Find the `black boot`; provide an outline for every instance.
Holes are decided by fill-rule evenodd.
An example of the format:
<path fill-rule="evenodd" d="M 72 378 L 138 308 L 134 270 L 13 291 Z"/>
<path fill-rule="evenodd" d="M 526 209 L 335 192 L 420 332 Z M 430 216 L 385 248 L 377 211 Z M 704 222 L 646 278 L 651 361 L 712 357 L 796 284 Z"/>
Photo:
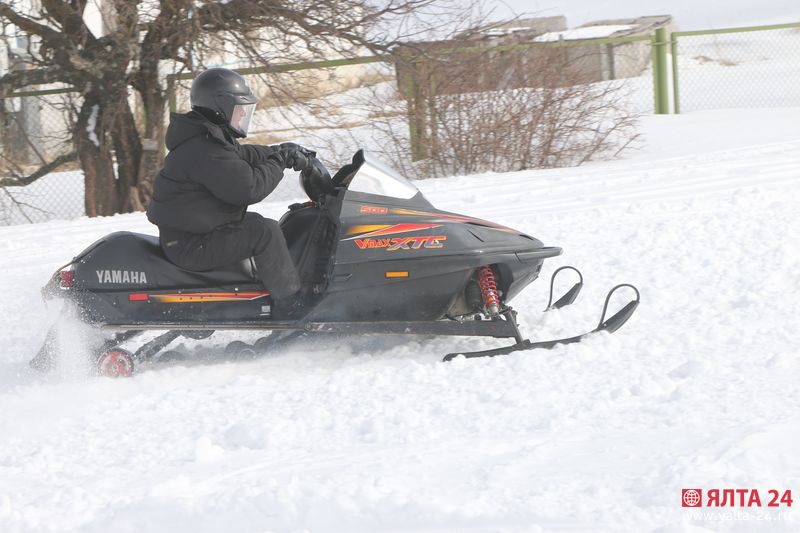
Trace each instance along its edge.
<path fill-rule="evenodd" d="M 276 320 L 300 320 L 310 311 L 313 301 L 310 291 L 304 288 L 289 296 L 274 300 L 272 307 L 272 318 Z"/>

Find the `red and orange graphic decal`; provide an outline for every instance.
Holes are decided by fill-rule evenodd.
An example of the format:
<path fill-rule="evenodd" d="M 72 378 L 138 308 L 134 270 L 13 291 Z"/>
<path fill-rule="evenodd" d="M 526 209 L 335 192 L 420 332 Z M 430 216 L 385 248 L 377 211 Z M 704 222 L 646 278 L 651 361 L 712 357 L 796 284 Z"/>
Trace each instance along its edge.
<path fill-rule="evenodd" d="M 398 208 L 392 208 L 390 212 L 393 214 L 423 217 L 431 217 L 433 221 L 440 222 L 451 222 L 470 223 L 492 228 L 501 231 L 517 233 L 516 230 L 491 222 L 475 218 L 458 215 L 454 215 L 439 213 L 434 213 Z"/>
<path fill-rule="evenodd" d="M 424 230 L 436 228 L 441 226 L 441 224 L 396 224 L 392 225 L 358 225 L 348 228 L 347 233 L 348 237 L 342 240 L 349 240 L 390 235 Z"/>
<path fill-rule="evenodd" d="M 249 292 L 213 292 L 191 293 L 153 294 L 148 294 L 149 298 L 162 303 L 193 303 L 200 302 L 204 303 L 211 302 L 220 302 L 243 301 L 255 300 L 269 295 L 269 291 L 253 291 Z"/>

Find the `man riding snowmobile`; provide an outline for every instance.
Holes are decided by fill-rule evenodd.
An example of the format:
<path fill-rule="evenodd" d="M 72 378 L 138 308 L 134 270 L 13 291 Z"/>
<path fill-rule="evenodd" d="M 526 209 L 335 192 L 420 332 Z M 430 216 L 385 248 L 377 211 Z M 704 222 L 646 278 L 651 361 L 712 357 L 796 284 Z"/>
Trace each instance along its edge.
<path fill-rule="evenodd" d="M 369 334 L 440 335 L 515 339 L 513 346 L 447 354 L 442 360 L 500 355 L 579 342 L 597 332 L 614 332 L 628 320 L 639 305 L 639 292 L 633 285 L 622 283 L 608 291 L 598 325 L 587 333 L 559 339 L 534 341 L 524 338 L 509 302 L 539 276 L 544 261 L 562 252 L 516 229 L 435 208 L 414 184 L 360 150 L 331 177 L 314 156 L 300 175 L 300 184 L 310 201 L 291 205 L 276 228 L 263 219 L 246 214 L 246 203 L 265 196 L 280 178 L 287 154 L 303 150 L 294 146 L 262 147 L 239 146 L 218 123 L 176 114 L 167 138 L 171 149 L 148 214 L 161 227 L 161 238 L 127 231 L 114 232 L 94 242 L 57 270 L 41 291 L 45 300 L 63 299 L 62 318 L 51 327 L 31 366 L 42 371 L 52 368 L 63 351 L 62 334 L 74 331 L 75 319 L 91 328 L 88 363 L 103 376 L 132 376 L 135 364 L 185 357 L 181 350 L 166 350 L 177 338 L 205 339 L 217 331 L 269 331 L 251 345 L 237 338 L 225 347 L 226 354 L 250 357 L 303 334 Z M 583 286 L 583 277 L 575 267 L 562 266 L 552 273 L 547 311 L 573 304 Z M 190 146 L 218 153 L 215 160 L 201 154 L 209 169 L 178 158 Z M 562 297 L 554 297 L 556 276 L 567 269 L 579 279 Z M 612 316 L 607 316 L 612 295 L 625 288 L 635 296 Z M 277 302 L 302 302 L 293 318 L 293 307 L 276 310 L 270 291 L 280 292 Z M 190 270 L 170 263 L 170 256 L 198 270 L 216 262 L 224 267 L 205 271 Z M 252 261 L 223 265 L 256 254 L 263 283 L 253 271 Z M 307 289 L 295 297 L 288 286 L 298 275 Z M 141 332 L 162 331 L 142 344 Z M 242 130 L 241 116 L 232 111 L 235 126 Z M 269 255 L 284 252 L 285 240 L 290 257 Z M 244 179 L 230 170 L 243 171 Z"/>
<path fill-rule="evenodd" d="M 302 314 L 306 296 L 278 222 L 247 211 L 247 206 L 261 201 L 273 191 L 283 177 L 284 170 L 314 171 L 314 153 L 291 142 L 275 146 L 242 145 L 236 139 L 246 137 L 257 101 L 243 78 L 234 71 L 223 68 L 211 68 L 198 75 L 192 84 L 190 96 L 192 111 L 186 114 L 172 113 L 166 136 L 167 155 L 163 167 L 155 179 L 153 196 L 147 211 L 148 220 L 158 226 L 160 244 L 167 258 L 181 268 L 194 271 L 213 270 L 252 257 L 260 278 L 273 299 L 275 315 L 296 319 Z"/>

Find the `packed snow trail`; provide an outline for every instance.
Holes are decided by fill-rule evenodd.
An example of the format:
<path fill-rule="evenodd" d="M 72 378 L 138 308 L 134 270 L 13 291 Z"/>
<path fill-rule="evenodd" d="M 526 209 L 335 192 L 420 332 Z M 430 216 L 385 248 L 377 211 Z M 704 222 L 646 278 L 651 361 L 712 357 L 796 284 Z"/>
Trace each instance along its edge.
<path fill-rule="evenodd" d="M 542 277 L 514 301 L 525 333 L 535 339 L 569 335 L 595 326 L 606 289 L 620 281 L 632 282 L 642 289 L 642 306 L 621 331 L 574 345 L 495 358 L 438 362 L 446 352 L 497 347 L 503 341 L 417 337 L 323 337 L 291 344 L 279 353 L 253 361 L 229 362 L 209 351 L 196 363 L 150 366 L 129 380 L 87 379 L 74 371 L 43 377 L 26 369 L 55 310 L 46 311 L 37 293 L 52 272 L 92 241 L 116 229 L 155 233 L 141 214 L 0 228 L 2 319 L 0 362 L 0 531 L 507 531 L 751 531 L 767 523 L 770 530 L 797 531 L 797 507 L 768 510 L 770 522 L 726 520 L 723 514 L 701 517 L 680 505 L 681 488 L 800 489 L 800 428 L 796 329 L 800 306 L 800 109 L 748 116 L 748 132 L 728 139 L 698 135 L 726 123 L 732 111 L 650 120 L 647 132 L 667 138 L 669 150 L 648 149 L 628 159 L 564 169 L 432 180 L 418 183 L 434 206 L 510 225 L 566 250 L 563 256 L 546 262 Z M 582 267 L 587 284 L 576 305 L 543 316 L 549 274 L 563 263 Z M 279 217 L 287 201 L 258 205 L 264 215 Z M 204 346 L 222 348 L 231 336 L 213 335 Z"/>

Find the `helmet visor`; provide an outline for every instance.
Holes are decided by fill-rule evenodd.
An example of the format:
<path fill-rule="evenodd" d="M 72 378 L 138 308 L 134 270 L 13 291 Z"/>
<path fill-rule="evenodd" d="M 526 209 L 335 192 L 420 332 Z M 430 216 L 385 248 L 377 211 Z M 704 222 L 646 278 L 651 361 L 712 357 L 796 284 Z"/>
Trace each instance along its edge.
<path fill-rule="evenodd" d="M 230 122 L 230 125 L 233 130 L 245 136 L 247 135 L 255 109 L 256 103 L 250 104 L 238 104 L 234 106 Z"/>

